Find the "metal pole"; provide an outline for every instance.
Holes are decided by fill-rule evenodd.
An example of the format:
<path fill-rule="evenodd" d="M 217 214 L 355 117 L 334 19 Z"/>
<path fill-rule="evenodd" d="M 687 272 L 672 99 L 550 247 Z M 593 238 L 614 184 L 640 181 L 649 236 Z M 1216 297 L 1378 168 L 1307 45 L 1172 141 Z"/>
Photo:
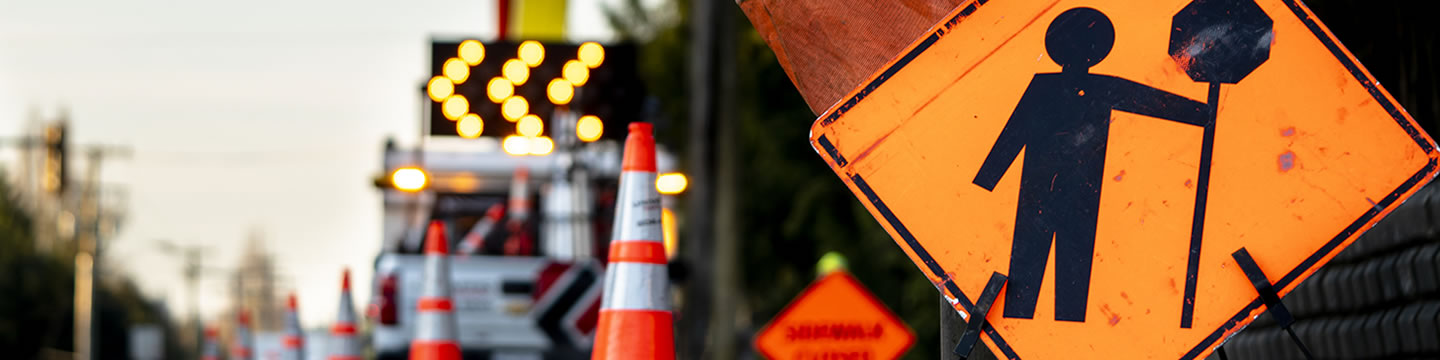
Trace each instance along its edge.
<path fill-rule="evenodd" d="M 686 195 L 686 214 L 684 243 L 680 248 L 681 257 L 689 270 L 683 290 L 683 304 L 678 321 L 677 348 L 679 359 L 703 359 L 706 353 L 706 341 L 711 311 L 713 268 L 713 208 L 715 193 L 714 182 L 714 116 L 715 50 L 716 34 L 714 12 L 716 1 L 693 1 L 691 5 L 692 37 L 690 44 L 689 84 L 690 92 L 686 171 L 690 173 L 690 185 Z"/>
<path fill-rule="evenodd" d="M 736 321 L 740 298 L 744 299 L 743 290 L 740 284 L 739 246 L 743 224 L 739 215 L 741 187 L 740 144 L 738 133 L 739 122 L 736 113 L 736 47 L 735 14 L 737 7 L 726 1 L 709 1 L 715 5 L 713 16 L 715 32 L 715 68 L 716 84 L 714 117 L 716 160 L 715 174 L 714 256 L 713 312 L 710 334 L 712 348 L 710 354 L 712 359 L 734 359 L 741 342 L 737 340 Z"/>
<path fill-rule="evenodd" d="M 965 324 L 960 318 L 958 313 L 945 298 L 944 294 L 940 294 L 939 298 L 940 325 L 939 323 L 940 352 L 940 360 L 957 360 L 960 358 L 952 352 L 957 345 Z"/>

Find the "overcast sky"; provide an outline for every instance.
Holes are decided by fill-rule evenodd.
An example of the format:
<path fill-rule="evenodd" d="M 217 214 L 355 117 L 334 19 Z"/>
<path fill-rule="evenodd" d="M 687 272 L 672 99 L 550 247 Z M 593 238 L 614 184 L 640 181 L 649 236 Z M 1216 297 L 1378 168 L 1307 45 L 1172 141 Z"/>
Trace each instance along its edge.
<path fill-rule="evenodd" d="M 124 144 L 134 149 L 132 158 L 104 163 L 103 182 L 122 186 L 128 193 L 128 219 L 104 258 L 137 278 L 148 296 L 165 298 L 177 315 L 188 312 L 179 259 L 157 252 L 154 239 L 211 246 L 209 266 L 233 269 L 248 233 L 260 228 L 291 285 L 298 287 L 305 326 L 326 325 L 335 317 L 340 267 L 351 266 L 358 284 L 369 284 L 372 260 L 380 245 L 380 198 L 369 179 L 380 171 L 381 144 L 387 135 L 412 145 L 417 137 L 418 88 L 427 77 L 430 34 L 494 37 L 494 0 L 437 0 L 397 1 L 353 0 L 257 0 L 243 1 L 85 0 L 81 1 L 0 1 L 0 136 L 18 136 L 28 124 L 27 113 L 32 107 L 48 111 L 63 105 L 70 110 L 72 144 Z M 570 37 L 605 40 L 611 36 L 599 12 L 602 0 L 570 0 Z M 204 281 L 201 305 L 209 316 L 230 305 L 225 279 L 213 277 Z M 370 303 L 363 286 L 355 292 L 357 307 Z M 4 165 L 13 168 L 13 149 L 2 149 Z M 80 176 L 84 163 L 71 164 L 72 174 Z"/>

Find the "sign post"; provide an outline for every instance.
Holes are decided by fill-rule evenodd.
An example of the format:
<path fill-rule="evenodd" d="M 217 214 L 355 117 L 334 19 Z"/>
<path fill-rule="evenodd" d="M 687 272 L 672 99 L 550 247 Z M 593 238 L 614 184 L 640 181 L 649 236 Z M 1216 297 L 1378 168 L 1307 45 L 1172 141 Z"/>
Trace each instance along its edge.
<path fill-rule="evenodd" d="M 1193 359 L 1205 357 L 1436 175 L 1436 145 L 1298 0 L 1165 0 L 1138 2 L 1120 0 L 970 1 L 963 4 L 816 120 L 810 136 L 815 149 L 957 310 L 984 317 L 980 339 L 1001 357 L 1070 358 L 1144 357 Z M 1006 277 L 1001 291 L 986 291 L 995 275 Z M 1231 256 L 1243 250 L 1254 266 Z"/>

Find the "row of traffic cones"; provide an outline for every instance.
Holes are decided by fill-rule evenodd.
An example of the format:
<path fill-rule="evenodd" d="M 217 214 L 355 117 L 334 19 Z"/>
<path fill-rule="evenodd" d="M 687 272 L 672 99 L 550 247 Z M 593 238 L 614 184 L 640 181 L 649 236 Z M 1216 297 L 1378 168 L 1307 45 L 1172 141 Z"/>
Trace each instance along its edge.
<path fill-rule="evenodd" d="M 331 340 L 327 360 L 361 360 L 360 342 L 356 338 L 356 320 L 351 294 L 349 270 L 345 269 L 342 275 L 340 305 L 336 323 L 331 327 Z M 301 360 L 306 358 L 304 336 L 298 317 L 298 297 L 292 293 L 287 300 L 285 324 L 281 339 L 282 345 L 279 360 Z M 250 329 L 250 313 L 242 309 L 237 316 L 235 334 L 229 351 L 231 360 L 247 360 L 256 358 L 253 335 Z M 218 332 L 214 327 L 205 329 L 205 338 L 202 347 L 201 360 L 221 360 L 221 347 L 217 338 Z"/>
<path fill-rule="evenodd" d="M 674 359 L 673 315 L 670 306 L 665 252 L 662 240 L 660 197 L 654 186 L 656 178 L 655 147 L 650 123 L 631 123 L 626 142 L 613 236 L 609 252 L 609 268 L 606 272 L 604 292 L 592 357 L 597 360 L 642 359 Z M 460 356 L 450 285 L 449 247 L 443 222 L 436 220 L 428 224 L 425 242 L 426 263 L 420 297 L 417 306 L 416 330 L 411 345 L 410 360 L 459 360 Z M 360 360 L 360 344 L 356 336 L 356 322 L 348 268 L 342 277 L 342 292 L 337 320 L 332 328 L 329 360 Z M 534 241 L 521 229 L 529 210 L 524 172 L 518 172 L 510 202 L 512 235 L 505 243 L 505 253 L 529 253 Z M 297 302 L 293 294 L 289 299 L 284 341 L 285 359 L 300 359 L 304 344 L 296 312 Z M 483 244 L 483 237 L 498 224 L 503 208 L 491 208 L 484 220 L 470 231 L 460 245 L 462 253 L 475 253 Z M 241 311 L 233 357 L 251 359 L 248 314 Z M 218 354 L 213 331 L 208 331 L 204 359 L 216 359 Z"/>

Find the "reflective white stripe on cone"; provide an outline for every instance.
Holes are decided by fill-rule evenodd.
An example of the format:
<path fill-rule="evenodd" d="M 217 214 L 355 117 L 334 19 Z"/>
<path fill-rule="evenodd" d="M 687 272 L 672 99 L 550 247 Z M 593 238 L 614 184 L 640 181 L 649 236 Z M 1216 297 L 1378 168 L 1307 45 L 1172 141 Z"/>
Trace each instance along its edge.
<path fill-rule="evenodd" d="M 674 359 L 673 315 L 670 310 L 669 289 L 665 253 L 662 238 L 660 197 L 655 187 L 656 172 L 654 143 L 651 123 L 635 122 L 630 124 L 626 141 L 613 235 L 609 255 L 610 262 L 606 272 L 605 287 L 592 357 L 596 360 L 663 359 Z"/>
<path fill-rule="evenodd" d="M 360 360 L 360 344 L 356 336 L 356 315 L 351 297 L 350 272 L 348 268 L 343 271 L 342 280 L 342 290 L 337 318 L 331 329 L 331 338 L 328 344 L 329 350 L 328 360 Z"/>
<path fill-rule="evenodd" d="M 280 360 L 304 360 L 304 344 L 303 331 L 299 323 L 298 314 L 298 300 L 296 294 L 291 293 L 288 298 L 284 332 L 282 336 L 282 350 L 280 356 Z"/>
<path fill-rule="evenodd" d="M 528 168 L 521 166 L 516 169 L 513 177 L 509 200 L 509 217 L 506 226 L 510 233 L 504 244 L 504 254 L 510 256 L 528 256 L 533 254 L 535 237 L 530 231 L 529 216 L 531 212 L 531 206 L 529 188 L 529 173 Z"/>
<path fill-rule="evenodd" d="M 460 360 L 460 351 L 457 340 L 456 321 L 453 315 L 453 308 L 451 300 L 449 256 L 443 221 L 435 220 L 430 223 L 426 239 L 426 260 L 424 278 L 417 306 L 416 330 L 411 345 L 410 360 Z"/>
<path fill-rule="evenodd" d="M 509 213 L 510 221 L 516 221 L 523 222 L 528 220 L 531 208 L 529 193 L 529 173 L 528 168 L 524 166 L 519 166 L 515 171 L 512 179 L 511 188 L 509 196 Z"/>
<path fill-rule="evenodd" d="M 214 328 L 206 328 L 204 332 L 204 340 L 201 360 L 220 360 L 221 356 L 221 351 L 220 346 L 217 340 L 218 331 Z"/>
<path fill-rule="evenodd" d="M 459 254 L 470 255 L 476 255 L 484 252 L 484 241 L 487 236 L 492 233 L 504 215 L 505 206 L 501 204 L 495 204 L 488 209 L 484 218 L 477 222 L 465 236 L 462 240 L 460 244 Z"/>
<path fill-rule="evenodd" d="M 253 339 L 250 328 L 250 316 L 247 310 L 241 309 L 237 317 L 237 325 L 233 345 L 231 351 L 231 360 L 248 360 L 252 359 L 253 353 Z"/>

